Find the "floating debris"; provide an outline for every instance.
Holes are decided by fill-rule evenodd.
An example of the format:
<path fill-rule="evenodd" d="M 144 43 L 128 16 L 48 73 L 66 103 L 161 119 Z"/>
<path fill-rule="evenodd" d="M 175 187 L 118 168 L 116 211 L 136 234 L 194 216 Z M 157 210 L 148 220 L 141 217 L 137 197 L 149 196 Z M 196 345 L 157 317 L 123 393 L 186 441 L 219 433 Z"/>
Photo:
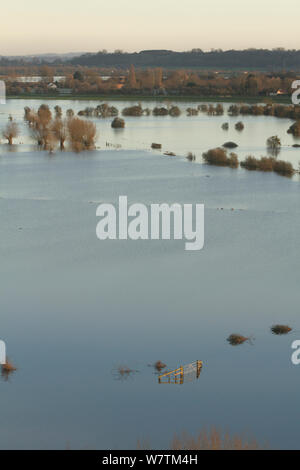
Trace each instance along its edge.
<path fill-rule="evenodd" d="M 161 149 L 162 147 L 162 145 L 158 143 L 152 143 L 151 146 L 152 149 Z"/>
<path fill-rule="evenodd" d="M 250 337 L 245 337 L 241 335 L 237 334 L 231 334 L 227 339 L 227 341 L 231 344 L 229 345 L 235 346 L 240 345 L 246 342 L 246 341 L 250 342 Z"/>
<path fill-rule="evenodd" d="M 203 362 L 198 360 L 197 361 L 180 367 L 171 371 L 166 372 L 158 376 L 158 384 L 182 384 L 185 382 L 189 382 L 199 378 L 202 368 Z"/>
<path fill-rule="evenodd" d="M 287 334 L 292 331 L 292 328 L 287 325 L 273 325 L 271 328 L 271 332 L 276 335 L 282 335 Z"/>
<path fill-rule="evenodd" d="M 231 149 L 234 148 L 238 147 L 238 144 L 234 143 L 236 142 L 228 141 L 230 142 L 225 142 L 223 145 L 223 147 Z"/>
<path fill-rule="evenodd" d="M 169 156 L 175 156 L 177 155 L 173 152 L 166 151 L 165 153 L 164 151 L 164 155 Z"/>

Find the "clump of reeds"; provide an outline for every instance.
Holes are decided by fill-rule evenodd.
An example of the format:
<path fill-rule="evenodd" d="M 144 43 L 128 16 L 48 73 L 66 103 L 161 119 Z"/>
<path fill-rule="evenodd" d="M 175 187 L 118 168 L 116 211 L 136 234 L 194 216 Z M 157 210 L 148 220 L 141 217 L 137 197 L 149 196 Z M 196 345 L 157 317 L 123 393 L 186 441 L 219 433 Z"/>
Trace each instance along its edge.
<path fill-rule="evenodd" d="M 227 339 L 230 345 L 235 346 L 240 345 L 246 342 L 246 341 L 250 341 L 250 337 L 246 337 L 238 334 L 231 334 Z"/>
<path fill-rule="evenodd" d="M 166 364 L 165 364 L 161 361 L 156 361 L 158 362 L 155 362 L 154 367 L 159 373 L 162 369 L 166 368 Z"/>
<path fill-rule="evenodd" d="M 292 331 L 292 328 L 287 325 L 280 325 L 276 324 L 271 327 L 271 332 L 276 335 L 282 335 L 287 334 Z"/>
<path fill-rule="evenodd" d="M 208 432 L 205 430 L 200 431 L 196 437 L 191 436 L 187 433 L 183 433 L 179 436 L 175 435 L 172 441 L 170 448 L 173 450 L 257 450 L 262 449 L 254 439 L 250 440 L 243 436 L 237 435 L 231 435 L 218 430 L 218 429 L 213 428 Z"/>
<path fill-rule="evenodd" d="M 14 373 L 17 369 L 9 360 L 7 357 L 6 362 L 6 363 L 1 365 L 1 375 L 3 379 L 7 381 L 9 378 L 10 374 Z"/>

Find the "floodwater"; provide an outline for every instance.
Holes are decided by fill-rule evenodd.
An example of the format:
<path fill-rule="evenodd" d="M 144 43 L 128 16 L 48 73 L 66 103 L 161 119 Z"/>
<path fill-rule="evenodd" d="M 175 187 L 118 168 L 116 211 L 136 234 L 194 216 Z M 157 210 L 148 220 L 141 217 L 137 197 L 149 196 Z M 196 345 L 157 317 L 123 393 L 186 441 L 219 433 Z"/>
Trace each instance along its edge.
<path fill-rule="evenodd" d="M 208 116 L 204 113 L 189 118 L 186 114 L 186 107 L 196 107 L 200 102 L 179 102 L 173 101 L 172 103 L 179 106 L 182 111 L 181 117 L 157 117 L 153 116 L 133 117 L 125 117 L 126 129 L 111 129 L 112 118 L 105 119 L 97 118 L 92 120 L 97 124 L 98 136 L 97 144 L 99 148 L 106 148 L 106 142 L 117 148 L 137 150 L 148 150 L 153 142 L 162 143 L 162 152 L 167 151 L 175 152 L 178 156 L 186 156 L 188 152 L 192 152 L 196 155 L 197 161 L 202 162 L 202 153 L 211 148 L 218 147 L 228 141 L 235 141 L 239 145 L 234 151 L 241 160 L 250 154 L 258 158 L 267 155 L 266 141 L 270 136 L 278 135 L 282 142 L 282 148 L 278 158 L 291 162 L 296 170 L 300 159 L 300 148 L 293 148 L 292 144 L 300 144 L 300 139 L 287 134 L 287 130 L 294 121 L 290 119 L 283 119 L 266 116 L 241 116 L 233 117 L 227 116 L 227 110 L 231 103 L 223 103 L 225 114 L 221 116 Z M 71 100 L 31 100 L 8 100 L 5 106 L 0 107 L 0 126 L 4 125 L 9 115 L 13 116 L 20 126 L 20 136 L 15 141 L 17 145 L 15 151 L 29 150 L 28 145 L 32 145 L 28 130 L 23 120 L 25 105 L 36 110 L 41 103 L 47 103 L 52 110 L 56 104 L 60 106 L 64 112 L 71 107 L 76 113 L 88 107 L 95 107 L 101 103 L 97 101 Z M 126 107 L 136 104 L 132 101 L 114 101 L 109 104 L 116 106 L 120 112 Z M 141 103 L 143 107 L 152 109 L 156 106 L 166 106 L 165 102 L 145 101 Z M 243 121 L 245 129 L 239 133 L 234 126 L 238 121 Z M 229 122 L 229 131 L 224 131 L 221 127 L 224 122 Z"/>
<path fill-rule="evenodd" d="M 246 118 L 243 134 L 220 131 L 220 124 L 228 118 L 211 118 L 201 115 L 194 118 L 157 118 L 149 117 L 126 119 L 127 127 L 118 134 L 110 129 L 110 120 L 99 122 L 99 145 L 105 149 L 105 141 L 122 144 L 122 150 L 100 150 L 82 154 L 33 152 L 20 145 L 21 152 L 11 152 L 3 145 L 0 157 L 0 287 L 1 337 L 6 343 L 8 356 L 17 368 L 8 381 L 0 380 L 0 445 L 2 449 L 94 448 L 113 449 L 136 448 L 138 439 L 155 448 L 167 447 L 175 432 L 195 432 L 212 426 L 253 437 L 275 448 L 300 448 L 298 393 L 300 384 L 300 367 L 291 363 L 292 341 L 300 338 L 299 302 L 300 194 L 299 177 L 289 179 L 276 175 L 195 164 L 179 157 L 168 157 L 145 151 L 153 140 L 164 144 L 164 149 L 183 154 L 189 151 L 201 152 L 227 140 L 239 141 L 243 152 L 257 148 L 260 155 L 268 136 L 278 134 L 289 144 L 292 138 L 284 133 L 289 121 L 272 118 Z M 184 251 L 184 241 L 99 241 L 96 237 L 96 209 L 99 202 L 117 203 L 119 195 L 127 195 L 129 202 L 205 203 L 205 247 L 197 252 Z M 172 384 L 160 384 L 152 364 L 159 359 L 172 369 L 197 360 L 204 361 L 198 380 Z M 252 342 L 233 347 L 225 340 L 232 332 L 253 337 Z M 294 328 L 291 334 L 279 337 L 271 334 L 270 328 L 275 323 L 288 324 Z M 4 111 L 22 118 L 22 107 L 33 103 L 9 101 Z M 63 108 L 84 109 L 85 103 L 59 101 Z M 119 366 L 131 368 L 134 373 L 120 377 L 117 372 Z M 292 156 L 295 149 L 287 148 L 281 154 Z"/>

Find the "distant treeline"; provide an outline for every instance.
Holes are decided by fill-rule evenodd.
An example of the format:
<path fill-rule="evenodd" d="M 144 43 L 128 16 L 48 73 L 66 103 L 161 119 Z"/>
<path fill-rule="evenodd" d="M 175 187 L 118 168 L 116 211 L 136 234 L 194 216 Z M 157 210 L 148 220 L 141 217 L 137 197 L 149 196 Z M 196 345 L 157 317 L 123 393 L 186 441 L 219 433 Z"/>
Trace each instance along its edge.
<path fill-rule="evenodd" d="M 173 68 L 186 68 L 227 69 L 278 70 L 300 70 L 300 50 L 286 50 L 281 48 L 271 50 L 263 49 L 231 50 L 224 51 L 219 49 L 205 52 L 200 49 L 194 49 L 190 51 L 182 52 L 177 52 L 169 50 L 147 50 L 133 53 L 129 53 L 118 50 L 112 53 L 103 50 L 96 53 L 88 53 L 74 57 L 68 60 L 62 60 L 59 56 L 48 58 L 44 56 L 31 58 L 26 56 L 22 57 L 0 57 L 0 66 L 25 66 L 46 64 L 47 65 L 70 64 L 68 65 L 95 67 L 114 67 L 122 69 L 127 69 L 131 65 L 142 68 L 154 67 Z"/>
<path fill-rule="evenodd" d="M 200 49 L 193 49 L 192 51 L 186 52 L 176 52 L 168 50 L 152 50 L 142 51 L 138 53 L 129 53 L 118 51 L 113 53 L 109 53 L 102 51 L 95 54 L 86 54 L 72 59 L 68 62 L 75 65 L 105 67 L 110 66 L 114 67 L 127 68 L 132 64 L 138 67 L 188 68 L 190 67 L 207 68 L 234 69 L 260 69 L 264 70 L 285 69 L 300 69 L 300 50 L 286 50 L 282 49 L 268 50 L 264 49 L 230 50 L 226 51 L 218 50 L 213 50 L 209 52 L 205 52 Z"/>

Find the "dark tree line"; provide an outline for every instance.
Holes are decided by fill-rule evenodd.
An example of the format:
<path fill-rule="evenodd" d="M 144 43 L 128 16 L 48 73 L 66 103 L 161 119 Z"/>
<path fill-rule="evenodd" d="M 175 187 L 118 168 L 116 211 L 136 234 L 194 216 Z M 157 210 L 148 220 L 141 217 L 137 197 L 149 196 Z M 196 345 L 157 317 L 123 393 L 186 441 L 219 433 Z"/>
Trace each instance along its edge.
<path fill-rule="evenodd" d="M 177 67 L 181 68 L 186 67 L 221 68 L 230 69 L 238 68 L 270 70 L 279 69 L 300 69 L 300 50 L 285 50 L 281 49 L 271 50 L 262 49 L 232 50 L 225 51 L 217 50 L 213 50 L 209 52 L 204 52 L 199 49 L 186 52 L 178 52 L 166 50 L 156 50 L 142 51 L 138 53 L 123 53 L 119 52 L 111 53 L 99 52 L 95 54 L 87 54 L 71 59 L 70 63 L 74 65 L 93 66 L 106 67 L 104 66 L 128 67 L 132 64 L 138 67 L 161 67 L 168 68 Z"/>

